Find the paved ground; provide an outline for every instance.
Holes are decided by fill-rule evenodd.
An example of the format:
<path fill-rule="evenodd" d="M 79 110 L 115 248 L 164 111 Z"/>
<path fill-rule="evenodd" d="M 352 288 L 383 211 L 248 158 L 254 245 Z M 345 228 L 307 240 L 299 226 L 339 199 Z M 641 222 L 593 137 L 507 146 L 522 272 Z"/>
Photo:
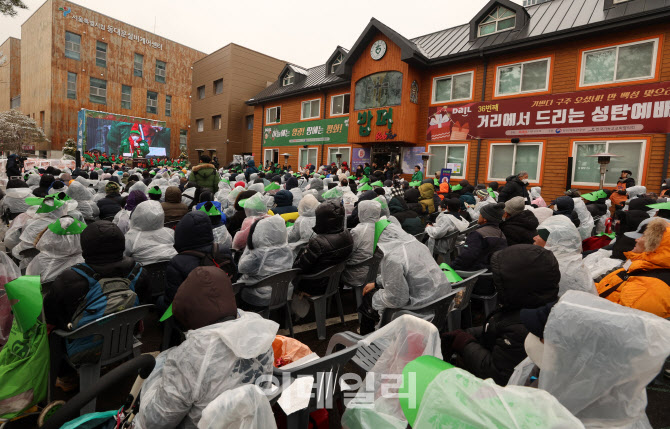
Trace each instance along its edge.
<path fill-rule="evenodd" d="M 647 414 L 654 429 L 670 429 L 670 380 L 664 379 L 659 379 L 649 385 L 647 389 L 648 401 Z M 122 404 L 135 378 L 122 381 L 111 391 L 98 399 L 97 410 L 107 410 L 117 408 Z M 312 327 L 308 325 L 314 320 L 309 318 L 302 321 L 296 328 L 296 338 L 308 346 L 322 357 L 325 353 L 328 341 L 319 341 L 315 329 L 297 332 Z M 157 322 L 159 315 L 151 314 L 146 322 L 146 327 L 142 340 L 143 344 L 142 351 L 149 352 L 159 350 L 162 334 Z M 327 338 L 330 338 L 333 334 L 344 331 L 357 331 L 357 320 L 352 316 L 347 319 L 355 319 L 344 324 L 338 323 L 327 327 Z M 354 312 L 354 302 L 352 294 L 345 294 L 343 301 L 345 313 L 350 314 Z M 345 372 L 355 372 L 360 374 L 360 370 L 351 363 L 345 368 Z M 65 394 L 57 390 L 57 399 L 67 399 L 74 394 Z M 336 308 L 333 304 L 329 317 L 336 317 Z"/>

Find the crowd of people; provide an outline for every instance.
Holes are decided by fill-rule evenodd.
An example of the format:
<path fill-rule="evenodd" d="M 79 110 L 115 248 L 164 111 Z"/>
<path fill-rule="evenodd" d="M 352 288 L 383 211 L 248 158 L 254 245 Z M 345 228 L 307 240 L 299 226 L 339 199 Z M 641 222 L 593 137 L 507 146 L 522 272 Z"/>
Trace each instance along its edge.
<path fill-rule="evenodd" d="M 107 310 L 115 303 L 153 303 L 160 313 L 167 311 L 188 337 L 159 355 L 156 368 L 145 384 L 136 427 L 196 427 L 205 407 L 222 393 L 273 371 L 272 343 L 280 325 L 255 314 L 269 306 L 273 287 L 252 287 L 266 277 L 296 268 L 307 275 L 344 262 L 341 286 L 362 288 L 359 331 L 363 336 L 378 329 L 385 309 L 417 308 L 452 293 L 452 285 L 438 262 L 449 262 L 450 268 L 462 273 L 484 270 L 491 274 L 478 277 L 473 293 L 479 296 L 497 296 L 497 306 L 474 328 L 441 332 L 442 356 L 478 377 L 506 385 L 518 366 L 530 356 L 528 338 L 541 338 L 552 308 L 567 291 L 579 291 L 664 318 L 670 318 L 670 204 L 665 195 L 670 188 L 670 179 L 663 182 L 660 196 L 634 184 L 631 171 L 623 171 L 616 189 L 584 193 L 570 188 L 564 195 L 544 200 L 541 187 L 529 187 L 528 172 L 509 177 L 505 183 L 471 184 L 465 179 L 453 185 L 424 177 L 419 165 L 408 181 L 392 166 L 360 165 L 352 172 L 346 163 L 294 169 L 271 164 L 259 169 L 251 159 L 246 165 L 217 169 L 205 155 L 190 169 L 174 166 L 140 169 L 124 167 L 32 170 L 9 178 L 1 197 L 3 263 L 17 268 L 0 271 L 40 276 L 45 324 L 68 331 L 83 325 L 94 288 L 107 297 Z M 310 308 L 305 298 L 324 294 L 328 280 L 294 282 L 288 292 L 293 320 L 304 318 Z M 0 349 L 8 340 L 12 319 L 8 298 L 0 294 Z M 72 361 L 85 362 L 96 349 L 92 341 L 65 349 Z M 380 252 L 379 274 L 374 282 L 364 283 L 370 267 L 361 264 Z M 163 268 L 167 281 L 164 292 L 152 290 L 149 273 Z M 66 390 L 76 383 L 76 374 L 62 369 L 57 385 Z M 537 369 L 520 384 L 537 384 Z M 239 294 L 232 292 L 235 283 L 244 284 Z M 109 278 L 116 281 L 117 289 L 107 288 Z"/>

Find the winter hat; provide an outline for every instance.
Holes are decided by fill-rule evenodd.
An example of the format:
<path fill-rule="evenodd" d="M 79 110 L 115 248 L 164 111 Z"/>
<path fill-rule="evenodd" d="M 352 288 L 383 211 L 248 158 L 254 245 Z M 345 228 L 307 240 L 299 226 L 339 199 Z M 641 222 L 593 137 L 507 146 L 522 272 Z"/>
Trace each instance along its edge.
<path fill-rule="evenodd" d="M 132 212 L 138 204 L 144 201 L 147 201 L 147 197 L 142 191 L 138 190 L 131 191 L 126 200 L 125 210 Z"/>
<path fill-rule="evenodd" d="M 538 235 L 543 239 L 541 240 L 547 241 L 550 234 L 550 231 L 544 228 L 538 228 L 537 231 Z"/>
<path fill-rule="evenodd" d="M 505 203 L 505 212 L 512 216 L 513 216 L 524 211 L 525 205 L 525 200 L 522 196 L 518 196 L 512 198 Z"/>
<path fill-rule="evenodd" d="M 122 261 L 125 248 L 125 238 L 122 232 L 116 225 L 109 221 L 96 221 L 85 228 L 81 235 L 81 241 L 82 255 L 86 263 L 91 264 L 97 264 Z"/>
<path fill-rule="evenodd" d="M 557 301 L 553 301 L 543 306 L 532 309 L 522 309 L 519 316 L 521 321 L 530 333 L 541 339 L 543 338 L 544 329 L 551 310 Z"/>
<path fill-rule="evenodd" d="M 148 189 L 148 195 L 151 200 L 160 200 L 162 193 L 162 192 L 158 186 L 154 186 Z"/>
<path fill-rule="evenodd" d="M 481 189 L 476 191 L 476 195 L 481 198 L 483 199 L 487 199 L 489 197 L 489 193 L 484 189 Z"/>
<path fill-rule="evenodd" d="M 105 185 L 105 193 L 108 194 L 117 193 L 120 191 L 120 187 L 118 183 L 110 181 Z"/>
<path fill-rule="evenodd" d="M 495 204 L 489 204 L 482 207 L 480 211 L 480 215 L 486 219 L 488 224 L 489 223 L 496 225 L 501 223 L 505 207 L 505 203 L 499 203 Z"/>

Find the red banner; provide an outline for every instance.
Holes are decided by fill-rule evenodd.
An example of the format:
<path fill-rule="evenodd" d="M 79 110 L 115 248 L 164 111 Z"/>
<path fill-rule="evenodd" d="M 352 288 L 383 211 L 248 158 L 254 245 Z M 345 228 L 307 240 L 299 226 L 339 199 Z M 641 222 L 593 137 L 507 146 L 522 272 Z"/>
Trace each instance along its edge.
<path fill-rule="evenodd" d="M 428 109 L 427 141 L 464 140 L 482 138 L 544 137 L 562 134 L 571 135 L 649 133 L 670 133 L 670 81 L 660 83 L 556 94 L 471 103 L 457 106 L 439 106 Z"/>

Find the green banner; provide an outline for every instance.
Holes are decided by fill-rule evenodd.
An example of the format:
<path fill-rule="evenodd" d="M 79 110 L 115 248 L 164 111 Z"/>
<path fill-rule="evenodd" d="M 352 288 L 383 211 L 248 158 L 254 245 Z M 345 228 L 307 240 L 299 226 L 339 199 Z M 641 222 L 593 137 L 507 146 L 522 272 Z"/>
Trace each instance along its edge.
<path fill-rule="evenodd" d="M 348 117 L 319 120 L 300 123 L 283 124 L 274 126 L 264 126 L 263 146 L 295 146 L 309 144 L 322 144 L 347 143 L 348 135 L 349 118 Z"/>

